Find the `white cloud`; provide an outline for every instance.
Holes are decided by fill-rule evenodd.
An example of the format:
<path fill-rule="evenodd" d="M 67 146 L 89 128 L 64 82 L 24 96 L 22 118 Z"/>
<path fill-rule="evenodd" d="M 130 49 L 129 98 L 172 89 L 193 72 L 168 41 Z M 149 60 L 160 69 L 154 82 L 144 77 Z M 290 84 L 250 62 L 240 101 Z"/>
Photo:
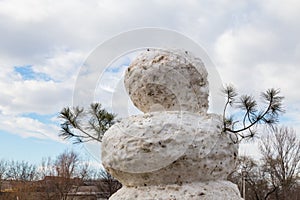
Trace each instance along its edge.
<path fill-rule="evenodd" d="M 238 64 L 245 63 L 248 65 L 254 65 L 263 61 L 266 60 L 272 59 L 272 54 L 273 50 L 279 48 L 279 42 L 277 36 L 272 32 L 268 30 L 262 30 L 252 26 L 246 26 L 242 28 L 237 30 L 229 30 L 223 33 L 219 38 L 217 44 L 216 51 L 219 57 L 219 61 L 226 65 L 227 63 L 230 64 L 234 63 Z M 239 66 L 237 67 L 243 68 L 243 66 Z"/>
<path fill-rule="evenodd" d="M 59 49 L 54 53 L 48 52 L 53 56 L 44 59 L 43 62 L 37 63 L 29 63 L 33 65 L 33 73 L 44 73 L 51 77 L 53 80 L 48 81 L 40 80 L 24 80 L 22 76 L 14 70 L 14 66 L 18 66 L 18 64 L 14 65 L 12 59 L 3 59 L 1 64 L 2 64 L 0 76 L 0 89 L 1 93 L 0 104 L 0 115 L 1 121 L 0 126 L 0 130 L 4 130 L 12 133 L 21 135 L 23 137 L 34 137 L 42 139 L 50 139 L 58 141 L 59 127 L 55 124 L 43 123 L 35 119 L 28 117 L 22 117 L 22 114 L 27 113 L 36 113 L 40 115 L 46 115 L 58 113 L 63 107 L 71 104 L 74 84 L 80 66 L 85 54 L 76 52 L 70 52 Z M 23 65 L 27 65 L 26 61 Z"/>
<path fill-rule="evenodd" d="M 44 55 L 44 60 L 39 64 L 33 66 L 34 71 L 44 73 L 48 75 L 54 80 L 60 82 L 67 82 L 74 81 L 78 73 L 78 71 L 83 63 L 87 54 L 87 53 L 75 51 L 71 51 L 67 49 L 61 48 L 57 48 L 51 52 L 48 53 L 48 55 Z"/>
<path fill-rule="evenodd" d="M 0 1 L 0 13 L 1 15 L 12 18 L 17 21 L 26 22 L 36 22 L 43 21 L 44 18 L 48 15 L 49 9 L 52 6 L 49 6 L 50 1 L 29 0 L 25 1 L 13 0 L 4 0 Z"/>
<path fill-rule="evenodd" d="M 0 96 L 0 116 L 2 120 L 0 129 L 26 136 L 44 138 L 44 132 L 48 135 L 57 134 L 57 127 L 39 122 L 29 118 L 21 117 L 22 113 L 31 112 L 42 114 L 52 114 L 59 111 L 63 106 L 71 105 L 74 85 L 80 65 L 94 48 L 101 42 L 119 33 L 133 28 L 154 26 L 167 28 L 179 31 L 197 41 L 207 49 L 210 56 L 216 64 L 222 78 L 227 83 L 232 81 L 241 91 L 250 92 L 259 92 L 270 87 L 280 87 L 288 105 L 289 117 L 296 120 L 300 116 L 295 110 L 299 105 L 300 94 L 298 88 L 298 83 L 300 48 L 299 4 L 298 0 L 278 1 L 237 1 L 233 4 L 230 0 L 214 1 L 180 0 L 170 1 L 144 1 L 134 0 L 130 1 L 114 0 L 85 1 L 73 0 L 52 1 L 48 0 L 1 0 L 0 5 Z M 14 72 L 13 66 L 31 65 L 34 72 L 44 73 L 50 76 L 54 81 L 23 80 L 21 76 Z M 116 90 L 122 87 L 103 83 L 102 88 L 111 91 L 104 94 L 104 104 L 109 105 L 113 99 L 116 109 L 121 111 L 123 107 L 132 108 L 116 94 L 124 94 Z M 113 82 L 117 84 L 119 80 L 109 76 L 103 79 L 104 83 Z M 11 122 L 17 122 L 17 126 L 13 127 Z"/>
<path fill-rule="evenodd" d="M 250 22 L 240 26 L 229 29 L 219 36 L 215 43 L 215 47 L 213 57 L 217 64 L 221 76 L 226 83 L 232 83 L 238 86 L 239 89 L 244 92 L 260 92 L 272 87 L 281 88 L 282 93 L 286 98 L 286 103 L 289 104 L 299 100 L 300 94 L 298 91 L 298 86 L 297 76 L 300 72 L 298 65 L 299 57 L 298 49 L 299 45 L 298 35 L 300 34 L 300 29 L 296 32 L 291 33 L 281 31 L 288 25 L 275 19 L 276 24 L 269 18 L 272 16 L 265 16 L 265 10 L 260 10 L 259 16 L 251 16 L 249 20 Z M 259 17 L 260 21 L 256 21 Z"/>
<path fill-rule="evenodd" d="M 297 0 L 287 0 L 283 2 L 284 1 L 276 0 L 265 0 L 263 1 L 262 2 L 262 6 L 266 12 L 279 20 L 284 22 L 285 23 L 299 23 L 298 18 L 299 20 L 299 16 L 300 2 Z"/>
<path fill-rule="evenodd" d="M 33 80 L 28 80 L 24 81 L 16 81 L 9 83 L 0 83 L 0 87 L 2 91 L 1 94 L 4 98 L 1 98 L 0 103 L 0 107 L 3 113 L 10 114 L 15 114 L 35 112 L 41 114 L 49 114 L 54 113 L 59 111 L 58 108 L 61 108 L 71 102 L 72 88 L 68 85 L 57 83 L 50 81 L 46 82 Z"/>
<path fill-rule="evenodd" d="M 0 115 L 0 130 L 2 130 L 6 131 L 10 133 L 17 134 L 25 138 L 30 137 L 32 137 L 40 139 L 48 139 L 60 142 L 62 142 L 62 141 L 58 136 L 57 134 L 59 130 L 58 127 L 53 124 L 45 124 L 33 119 L 27 117 L 23 117 L 12 115 Z"/>
<path fill-rule="evenodd" d="M 299 3 L 290 1 L 286 2 L 272 1 L 263 1 L 260 3 L 256 2 L 257 9 L 253 11 L 249 9 L 240 20 L 237 26 L 232 26 L 219 35 L 215 42 L 212 56 L 225 83 L 233 83 L 239 90 L 242 93 L 252 94 L 258 97 L 259 93 L 267 89 L 272 87 L 281 89 L 281 93 L 285 97 L 284 104 L 286 111 L 280 124 L 295 128 L 300 136 L 299 111 L 299 101 L 300 97 L 298 75 L 300 74 L 299 61 L 299 46 L 300 42 L 297 35 L 300 35 L 299 21 L 300 13 L 295 11 L 299 10 Z M 256 144 L 242 144 L 240 153 L 250 155 L 258 158 L 258 148 L 253 148 Z"/>

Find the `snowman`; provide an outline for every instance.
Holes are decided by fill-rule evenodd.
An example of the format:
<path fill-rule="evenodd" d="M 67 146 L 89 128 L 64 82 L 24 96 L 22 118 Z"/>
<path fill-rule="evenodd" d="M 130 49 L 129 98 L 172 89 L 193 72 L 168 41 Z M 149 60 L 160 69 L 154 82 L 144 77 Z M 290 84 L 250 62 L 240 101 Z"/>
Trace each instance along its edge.
<path fill-rule="evenodd" d="M 122 183 L 123 187 L 111 196 L 111 200 L 153 199 L 170 200 L 227 199 L 238 200 L 242 199 L 236 185 L 226 180 L 228 175 L 234 168 L 239 146 L 235 145 L 227 134 L 223 132 L 223 126 L 222 117 L 216 114 L 207 113 L 208 109 L 208 98 L 209 94 L 208 73 L 201 59 L 193 56 L 190 52 L 180 50 L 148 49 L 139 55 L 130 65 L 126 71 L 124 81 L 125 87 L 133 103 L 143 114 L 128 117 L 115 124 L 105 133 L 102 144 L 102 162 L 106 170 Z"/>

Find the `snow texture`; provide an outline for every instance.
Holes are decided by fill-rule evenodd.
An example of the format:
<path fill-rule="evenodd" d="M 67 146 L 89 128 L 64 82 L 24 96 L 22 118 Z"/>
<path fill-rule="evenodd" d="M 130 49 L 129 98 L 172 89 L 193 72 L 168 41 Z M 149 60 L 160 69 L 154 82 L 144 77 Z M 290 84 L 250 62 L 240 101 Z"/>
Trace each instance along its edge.
<path fill-rule="evenodd" d="M 127 117 L 114 125 L 105 133 L 102 144 L 102 158 L 103 164 L 108 171 L 123 184 L 123 188 L 113 195 L 109 200 L 154 199 L 168 200 L 195 199 L 227 199 L 238 200 L 242 199 L 235 184 L 225 180 L 229 173 L 233 170 L 238 152 L 238 146 L 232 142 L 228 135 L 222 132 L 222 117 L 215 114 L 207 114 L 208 104 L 208 89 L 207 72 L 202 61 L 198 58 L 193 57 L 189 52 L 157 49 L 151 49 L 138 56 L 131 64 L 125 74 L 125 86 L 133 103 L 145 114 Z"/>

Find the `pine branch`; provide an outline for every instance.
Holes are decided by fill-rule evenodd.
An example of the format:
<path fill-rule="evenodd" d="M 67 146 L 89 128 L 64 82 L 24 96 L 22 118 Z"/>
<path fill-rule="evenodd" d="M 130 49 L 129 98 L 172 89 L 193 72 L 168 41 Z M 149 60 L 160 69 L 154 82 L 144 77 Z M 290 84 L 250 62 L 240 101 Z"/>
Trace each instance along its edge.
<path fill-rule="evenodd" d="M 84 110 L 84 108 L 76 107 L 71 107 L 73 108 L 67 107 L 62 109 L 60 113 L 59 118 L 63 119 L 63 122 L 61 124 L 61 133 L 58 135 L 67 140 L 73 139 L 75 144 L 87 142 L 92 141 L 96 141 L 101 142 L 104 134 L 115 122 L 115 115 L 106 111 L 106 110 L 101 108 L 101 104 L 97 103 L 92 103 L 87 111 Z"/>
<path fill-rule="evenodd" d="M 224 107 L 223 114 L 223 132 L 229 132 L 233 134 L 238 138 L 237 141 L 233 141 L 236 143 L 240 142 L 241 140 L 254 138 L 256 134 L 256 130 L 252 130 L 259 124 L 265 124 L 271 126 L 271 127 L 278 122 L 279 114 L 284 112 L 282 105 L 283 96 L 279 96 L 280 91 L 275 89 L 270 89 L 265 92 L 261 95 L 265 104 L 268 106 L 263 110 L 259 110 L 257 102 L 253 96 L 247 95 L 242 95 L 239 97 L 239 101 L 235 101 L 237 94 L 232 86 L 227 86 L 223 91 L 226 97 L 226 103 Z M 242 119 L 234 121 L 232 116 L 230 120 L 226 118 L 226 114 L 228 106 L 236 108 L 244 112 Z M 237 123 L 241 121 L 239 128 L 236 129 L 233 123 Z M 248 134 L 244 134 L 247 130 Z"/>

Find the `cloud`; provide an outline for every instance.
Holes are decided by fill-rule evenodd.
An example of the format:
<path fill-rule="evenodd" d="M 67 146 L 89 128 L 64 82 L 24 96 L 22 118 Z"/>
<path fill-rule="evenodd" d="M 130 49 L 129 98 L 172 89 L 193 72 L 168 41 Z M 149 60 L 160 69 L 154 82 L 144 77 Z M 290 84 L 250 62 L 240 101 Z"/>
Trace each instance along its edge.
<path fill-rule="evenodd" d="M 1 93 L 5 98 L 0 100 L 0 107 L 3 113 L 14 114 L 34 112 L 42 114 L 50 114 L 54 112 L 58 112 L 57 108 L 62 107 L 70 102 L 72 93 L 72 88 L 69 87 L 62 84 L 51 81 L 46 82 L 33 80 L 26 80 L 24 81 L 16 81 L 12 83 L 1 83 L 0 87 L 2 91 Z M 3 88 L 10 88 L 9 90 Z"/>
<path fill-rule="evenodd" d="M 299 111 L 299 101 L 300 95 L 298 87 L 298 74 L 300 74 L 299 61 L 300 57 L 299 50 L 299 42 L 298 35 L 300 34 L 299 21 L 300 13 L 295 11 L 300 8 L 298 2 L 291 1 L 284 3 L 277 1 L 271 3 L 268 1 L 264 1 L 255 4 L 256 10 L 250 9 L 244 13 L 243 17 L 238 19 L 237 25 L 230 27 L 217 37 L 214 44 L 214 50 L 212 56 L 225 83 L 232 83 L 238 88 L 240 93 L 252 94 L 259 98 L 260 92 L 264 91 L 268 88 L 280 88 L 281 94 L 285 97 L 284 101 L 284 105 L 286 112 L 281 118 L 280 124 L 295 128 L 300 136 Z M 257 154 L 257 149 L 248 150 L 249 145 L 241 145 L 241 152 L 249 152 L 246 154 Z"/>
<path fill-rule="evenodd" d="M 28 65 L 29 66 L 20 66 L 14 67 L 14 71 L 18 73 L 20 76 L 21 74 L 22 79 L 25 80 L 39 80 L 48 81 L 52 79 L 49 76 L 49 75 L 42 73 L 37 73 L 32 70 L 32 66 Z"/>
<path fill-rule="evenodd" d="M 11 0 L 2 0 L 4 1 L 0 1 L 0 12 L 3 17 L 9 17 L 15 20 L 15 21 L 28 22 L 36 22 L 43 21 L 44 18 L 48 15 L 49 11 L 51 8 L 51 6 L 48 6 L 50 2 L 49 1 L 45 1 L 31 0 L 24 2 L 25 1 Z"/>
<path fill-rule="evenodd" d="M 290 23 L 299 23 L 298 19 L 299 15 L 300 2 L 296 0 L 288 0 L 283 3 L 282 1 L 278 0 L 272 1 L 274 0 L 264 0 L 266 1 L 262 1 L 262 6 L 266 13 L 267 13 L 270 15 L 271 15 L 280 21 L 284 22 L 282 23 L 288 23 L 290 26 Z"/>
<path fill-rule="evenodd" d="M 58 134 L 59 130 L 57 126 L 53 124 L 45 124 L 34 119 L 28 117 L 24 117 L 12 115 L 2 115 L 4 114 L 0 115 L 0 130 L 2 130 L 10 133 L 17 134 L 25 138 L 30 137 L 41 139 L 53 140 L 58 142 L 62 142 L 62 140 L 58 137 L 57 132 Z"/>
<path fill-rule="evenodd" d="M 237 63 L 235 64 L 245 63 L 248 65 L 252 66 L 258 63 L 264 62 L 266 60 L 271 60 L 273 56 L 272 51 L 279 48 L 279 42 L 277 37 L 272 31 L 257 29 L 255 26 L 247 25 L 246 26 L 237 30 L 229 30 L 223 33 L 218 39 L 216 46 L 216 52 L 219 57 L 219 61 L 226 65 L 227 64 Z M 237 67 L 243 68 L 243 66 L 239 66 Z"/>
<path fill-rule="evenodd" d="M 42 139 L 47 139 L 59 141 L 57 136 L 59 132 L 58 123 L 51 123 L 51 120 L 45 121 L 40 121 L 31 115 L 27 115 L 30 113 L 37 115 L 52 115 L 48 117 L 56 115 L 64 107 L 72 104 L 72 96 L 74 84 L 77 74 L 85 55 L 82 53 L 75 51 L 70 52 L 64 49 L 57 49 L 48 53 L 48 56 L 43 56 L 44 60 L 39 61 L 28 64 L 25 60 L 22 67 L 13 64 L 12 58 L 2 60 L 0 71 L 0 88 L 1 92 L 0 105 L 0 119 L 1 117 L 0 129 L 12 133 L 20 135 L 23 137 L 34 137 Z"/>
<path fill-rule="evenodd" d="M 44 59 L 40 62 L 33 66 L 34 71 L 38 73 L 48 74 L 51 78 L 57 82 L 64 82 L 66 83 L 75 80 L 79 70 L 88 54 L 85 52 L 73 50 L 69 50 L 64 48 L 55 48 L 55 49 L 51 51 L 44 55 L 43 56 Z"/>
<path fill-rule="evenodd" d="M 280 87 L 286 99 L 288 118 L 292 121 L 298 120 L 299 96 L 298 83 L 300 48 L 299 4 L 297 0 L 289 0 L 284 3 L 277 1 L 240 1 L 233 3 L 227 0 L 215 1 L 180 0 L 152 1 L 138 1 L 106 0 L 96 1 L 64 0 L 55 2 L 48 0 L 29 0 L 25 2 L 20 0 L 1 0 L 0 5 L 0 56 L 0 116 L 1 120 L 0 129 L 28 137 L 49 138 L 55 140 L 58 128 L 55 124 L 42 122 L 27 113 L 34 113 L 38 115 L 55 115 L 63 106 L 71 105 L 75 82 L 79 71 L 82 64 L 98 44 L 121 32 L 140 27 L 147 27 L 151 26 L 167 28 L 178 31 L 190 37 L 203 45 L 216 65 L 224 82 L 235 84 L 241 92 L 252 93 L 257 93 L 271 87 Z M 136 112 L 125 95 L 118 71 L 111 70 L 93 88 L 95 100 L 103 101 L 104 106 L 112 107 L 123 116 L 127 115 L 127 111 Z M 31 66 L 26 68 L 15 68 L 22 66 Z M 20 73 L 20 69 L 27 70 Z M 129 64 L 125 60 L 123 64 Z"/>
<path fill-rule="evenodd" d="M 31 0 L 25 2 L 16 0 L 9 1 L 3 0 L 0 4 L 0 19 L 1 43 L 0 52 L 16 56 L 17 55 L 27 60 L 29 55 L 32 58 L 38 59 L 39 56 L 49 52 L 54 47 L 66 46 L 71 49 L 79 49 L 88 51 L 104 40 L 110 38 L 111 36 L 133 28 L 154 26 L 174 29 L 195 37 L 200 38 L 204 43 L 208 37 L 210 41 L 221 31 L 228 26 L 233 14 L 248 5 L 241 1 L 233 4 L 225 0 L 221 1 L 198 1 L 191 0 L 185 2 L 179 1 L 151 1 L 143 2 L 136 0 L 127 2 L 116 0 L 87 1 L 89 2 L 65 0 L 59 2 Z"/>

